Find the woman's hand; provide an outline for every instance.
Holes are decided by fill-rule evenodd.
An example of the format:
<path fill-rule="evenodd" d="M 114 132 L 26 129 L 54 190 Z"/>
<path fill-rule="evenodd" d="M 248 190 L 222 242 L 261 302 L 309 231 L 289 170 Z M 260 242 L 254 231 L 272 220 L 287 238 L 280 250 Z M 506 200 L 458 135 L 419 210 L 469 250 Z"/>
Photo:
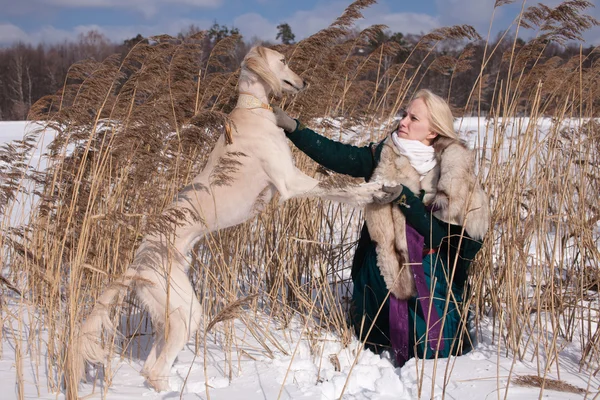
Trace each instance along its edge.
<path fill-rule="evenodd" d="M 295 131 L 297 127 L 297 121 L 290 117 L 280 108 L 276 106 L 272 106 L 276 119 L 276 123 L 278 127 L 282 128 L 285 132 L 289 133 Z"/>

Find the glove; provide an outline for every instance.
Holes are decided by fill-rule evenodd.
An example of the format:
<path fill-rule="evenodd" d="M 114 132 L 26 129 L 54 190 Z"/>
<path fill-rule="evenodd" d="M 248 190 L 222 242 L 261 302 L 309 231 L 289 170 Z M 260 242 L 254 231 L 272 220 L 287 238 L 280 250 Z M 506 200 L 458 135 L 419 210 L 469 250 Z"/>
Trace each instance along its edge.
<path fill-rule="evenodd" d="M 274 115 L 275 113 L 276 122 L 277 126 L 281 128 L 288 133 L 295 131 L 297 127 L 297 121 L 290 117 L 280 108 L 276 106 L 272 106 Z"/>
<path fill-rule="evenodd" d="M 384 185 L 382 187 L 382 193 L 374 196 L 374 202 L 378 204 L 385 204 L 397 201 L 402 194 L 404 186 L 400 184 L 392 186 Z"/>

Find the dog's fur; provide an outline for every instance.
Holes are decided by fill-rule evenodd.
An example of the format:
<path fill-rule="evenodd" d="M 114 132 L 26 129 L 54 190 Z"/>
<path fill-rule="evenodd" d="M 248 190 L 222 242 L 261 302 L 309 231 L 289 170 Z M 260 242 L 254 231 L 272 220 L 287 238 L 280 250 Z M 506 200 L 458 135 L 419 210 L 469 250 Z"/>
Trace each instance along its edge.
<path fill-rule="evenodd" d="M 401 155 L 389 135 L 384 142 L 380 161 L 371 179 L 391 186 L 402 184 L 418 195 L 421 189 L 425 191 L 424 204 L 434 204 L 434 215 L 440 220 L 465 227 L 467 234 L 475 240 L 481 240 L 489 227 L 489 209 L 487 197 L 476 179 L 472 152 L 459 141 L 439 136 L 433 145 L 438 163 L 421 181 L 419 174 L 410 164 L 407 158 Z M 412 271 L 408 264 L 409 260 L 406 233 L 406 219 L 399 208 L 390 204 L 374 204 L 366 205 L 365 218 L 371 237 L 377 244 L 377 263 L 388 289 L 399 299 L 407 299 L 417 294 Z"/>
<path fill-rule="evenodd" d="M 259 103 L 267 104 L 270 93 L 278 95 L 284 92 L 295 93 L 305 87 L 304 81 L 287 66 L 283 54 L 263 47 L 254 47 L 243 60 L 239 83 L 240 98 L 238 105 L 244 103 L 246 107 L 237 107 L 230 113 L 232 144 L 226 143 L 225 134 L 219 138 L 202 172 L 180 192 L 170 207 L 187 211 L 189 216 L 170 238 L 158 233 L 147 235 L 142 242 L 131 265 L 120 280 L 111 286 L 98 298 L 95 306 L 80 329 L 78 342 L 74 353 L 78 358 L 75 365 L 76 373 L 83 378 L 85 362 L 105 362 L 107 354 L 101 345 L 101 329 L 113 329 L 109 315 L 109 308 L 116 297 L 121 296 L 131 287 L 149 314 L 158 332 L 142 371 L 150 385 L 158 391 L 167 389 L 170 369 L 177 355 L 199 327 L 202 317 L 200 304 L 188 279 L 189 253 L 194 243 L 209 232 L 240 224 L 258 213 L 277 191 L 282 201 L 294 197 L 318 197 L 360 205 L 371 202 L 382 185 L 371 183 L 341 188 L 325 187 L 296 168 L 284 133 L 275 123 L 275 117 L 271 110 L 263 108 L 248 108 L 248 95 Z M 226 184 L 219 180 L 220 170 L 226 164 L 230 166 Z"/>

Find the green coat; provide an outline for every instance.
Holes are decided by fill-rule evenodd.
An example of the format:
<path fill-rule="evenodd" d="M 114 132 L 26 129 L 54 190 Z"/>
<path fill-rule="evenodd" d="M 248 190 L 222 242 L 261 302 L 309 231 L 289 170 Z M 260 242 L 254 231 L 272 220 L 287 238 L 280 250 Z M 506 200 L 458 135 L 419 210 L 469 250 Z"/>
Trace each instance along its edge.
<path fill-rule="evenodd" d="M 466 334 L 466 315 L 461 318 L 462 302 L 465 296 L 469 266 L 482 244 L 471 239 L 460 226 L 448 224 L 434 217 L 419 198 L 405 187 L 402 194 L 402 203 L 398 204 L 408 222 L 425 240 L 425 249 L 439 248 L 436 254 L 423 256 L 423 265 L 426 281 L 432 292 L 434 305 L 443 321 L 442 339 L 447 343 L 438 353 L 439 358 L 469 352 L 471 341 Z M 367 347 L 377 352 L 390 348 L 389 303 L 387 288 L 377 263 L 376 244 L 371 238 L 365 223 L 362 229 L 352 265 L 353 294 L 350 320 L 358 337 L 366 342 Z M 361 147 L 336 142 L 318 134 L 299 123 L 296 130 L 288 134 L 288 138 L 302 151 L 319 164 L 335 172 L 369 180 L 378 164 L 382 148 L 382 143 Z M 415 297 L 408 300 L 409 320 L 402 322 L 409 324 L 409 356 L 417 355 L 421 358 L 432 358 L 436 356 L 423 341 L 427 330 L 426 321 Z M 367 334 L 379 310 L 378 316 L 369 334 Z M 462 336 L 462 347 L 455 339 Z"/>

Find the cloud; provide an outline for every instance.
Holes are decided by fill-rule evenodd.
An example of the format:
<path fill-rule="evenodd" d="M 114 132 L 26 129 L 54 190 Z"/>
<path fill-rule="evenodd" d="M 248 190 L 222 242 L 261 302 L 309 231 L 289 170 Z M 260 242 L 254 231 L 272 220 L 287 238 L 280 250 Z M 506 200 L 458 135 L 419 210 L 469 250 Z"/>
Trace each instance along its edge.
<path fill-rule="evenodd" d="M 487 30 L 494 8 L 494 1 L 488 0 L 436 0 L 435 2 L 441 25 L 448 25 L 467 24 L 471 25 L 480 32 L 485 28 Z M 496 14 L 502 14 L 504 8 L 500 7 L 496 10 Z"/>
<path fill-rule="evenodd" d="M 235 18 L 232 25 L 237 28 L 247 41 L 253 38 L 257 38 L 261 40 L 268 40 L 274 42 L 278 31 L 276 27 L 278 24 L 270 21 L 256 13 L 248 13 Z"/>
<path fill-rule="evenodd" d="M 382 24 L 387 25 L 390 31 L 397 32 L 401 32 L 405 34 L 416 34 L 425 33 L 440 26 L 438 18 L 426 14 L 418 13 L 405 13 L 391 12 L 387 4 L 383 1 L 363 10 L 364 17 L 355 21 L 356 26 L 360 29 L 364 29 L 375 24 Z M 343 13 L 348 4 L 347 2 L 331 2 L 324 4 L 322 3 L 313 9 L 309 10 L 298 11 L 289 17 L 275 23 L 274 27 L 281 22 L 287 22 L 296 36 L 296 40 L 300 40 L 317 32 L 318 31 L 327 27 L 332 23 Z"/>
<path fill-rule="evenodd" d="M 27 42 L 28 40 L 28 35 L 20 28 L 12 24 L 8 23 L 0 23 L 0 44 L 9 44 L 20 41 Z"/>
<path fill-rule="evenodd" d="M 288 18 L 283 18 L 274 25 L 277 25 L 282 22 L 287 22 L 291 28 L 296 37 L 296 40 L 300 40 L 309 36 L 327 27 L 341 15 L 347 6 L 347 2 L 333 1 L 332 2 L 322 3 L 313 9 L 297 11 Z"/>
<path fill-rule="evenodd" d="M 118 35 L 119 33 L 113 31 L 96 25 L 82 26 L 75 27 L 71 30 L 67 30 L 59 29 L 49 25 L 45 25 L 32 32 L 27 33 L 14 25 L 6 24 L 0 24 L 0 45 L 10 45 L 19 41 L 32 44 L 47 43 L 56 43 L 66 41 L 71 41 L 77 38 L 80 33 L 85 33 L 91 30 L 96 30 L 110 38 L 109 34 Z"/>
<path fill-rule="evenodd" d="M 27 31 L 8 21 L 0 21 L 0 45 L 21 41 L 35 43 L 50 43 L 77 39 L 78 34 L 94 28 L 113 41 L 119 42 L 137 35 L 150 36 L 164 33 L 175 35 L 193 24 L 202 29 L 208 29 L 214 22 L 215 18 L 193 8 L 206 7 L 217 7 L 230 0 L 31 0 L 18 2 L 13 5 L 14 0 L 0 0 L 0 8 L 10 9 L 12 13 L 44 3 L 43 11 L 55 13 L 52 18 L 37 18 L 47 25 L 38 25 Z M 357 27 L 362 29 L 375 24 L 386 24 L 390 31 L 411 34 L 426 33 L 441 26 L 463 23 L 472 24 L 485 38 L 494 2 L 490 0 L 434 0 L 438 10 L 430 14 L 393 11 L 392 3 L 398 0 L 383 0 L 363 10 L 364 18 L 356 21 Z M 276 17 L 267 17 L 256 12 L 235 16 L 234 9 L 230 10 L 231 20 L 219 20 L 220 23 L 238 28 L 247 41 L 255 39 L 274 42 L 277 34 L 277 25 L 285 21 L 291 26 L 297 42 L 328 26 L 343 13 L 348 4 L 347 0 L 320 1 L 311 9 L 303 9 Z M 128 18 L 129 23 L 125 25 L 109 25 L 112 21 L 106 18 L 107 24 L 83 25 L 64 27 L 58 25 L 59 10 L 68 7 L 104 7 L 108 10 L 134 10 L 147 18 Z M 495 31 L 508 27 L 520 10 L 520 4 L 516 3 L 497 8 L 494 25 Z M 600 28 L 595 28 L 584 34 L 588 44 L 600 44 Z M 589 8 L 588 14 L 600 17 L 600 8 Z M 252 0 L 256 3 L 276 4 L 279 0 Z M 542 0 L 545 5 L 554 6 L 561 0 Z M 188 17 L 193 10 L 200 15 L 200 19 Z M 177 17 L 174 10 L 183 16 Z M 155 13 L 159 17 L 150 19 Z"/>
<path fill-rule="evenodd" d="M 427 33 L 436 28 L 440 27 L 440 23 L 438 18 L 427 14 L 415 13 L 388 13 L 384 14 L 376 14 L 372 16 L 370 15 L 363 20 L 358 21 L 358 26 L 363 29 L 374 24 L 385 24 L 391 32 L 400 32 L 404 34 L 420 34 Z"/>
<path fill-rule="evenodd" d="M 73 8 L 120 8 L 129 6 L 140 7 L 150 4 L 155 5 L 172 5 L 186 5 L 203 8 L 206 7 L 215 7 L 219 6 L 224 2 L 221 0 L 130 0 L 126 1 L 120 0 L 88 0 L 84 1 L 78 0 L 45 0 L 44 3 L 50 6 L 57 6 Z"/>
<path fill-rule="evenodd" d="M 209 9 L 216 9 L 223 5 L 225 0 L 82 0 L 38 0 L 22 1 L 15 4 L 14 0 L 0 0 L 0 7 L 5 10 L 10 15 L 26 15 L 37 10 L 52 11 L 58 11 L 61 9 L 101 9 L 112 10 L 117 9 L 134 11 L 148 18 L 155 16 L 162 10 L 167 10 L 171 7 L 176 6 L 182 6 L 194 8 Z"/>
<path fill-rule="evenodd" d="M 276 42 L 277 26 L 283 22 L 287 22 L 292 29 L 297 41 L 301 40 L 327 27 L 340 16 L 348 5 L 346 1 L 334 1 L 319 4 L 312 9 L 305 9 L 277 19 L 269 19 L 257 13 L 248 13 L 235 17 L 232 22 L 233 27 L 238 28 L 247 41 L 254 39 Z M 214 20 L 201 20 L 185 18 L 174 19 L 166 18 L 157 18 L 154 24 L 135 24 L 123 26 L 97 25 L 80 25 L 67 30 L 46 26 L 37 29 L 28 34 L 21 32 L 21 37 L 34 43 L 45 42 L 50 43 L 70 39 L 75 40 L 78 34 L 93 29 L 98 31 L 113 41 L 118 42 L 134 36 L 139 33 L 144 36 L 148 36 L 163 33 L 174 35 L 193 24 L 203 29 L 209 28 L 213 24 Z M 430 31 L 440 25 L 437 18 L 425 14 L 407 13 L 392 13 L 386 5 L 382 2 L 364 10 L 365 18 L 356 21 L 358 28 L 363 29 L 374 24 L 383 24 L 388 25 L 391 31 L 417 34 Z M 144 1 L 148 17 L 153 11 L 152 6 L 158 4 L 158 0 L 147 1 L 143 0 L 132 0 L 128 2 L 128 7 L 136 7 Z M 89 0 L 89 4 L 102 5 L 107 7 L 118 2 L 126 3 L 122 0 Z M 79 4 L 79 0 L 47 0 L 54 5 L 60 5 Z M 196 0 L 169 0 L 173 4 L 191 3 Z M 224 0 L 211 0 L 215 4 Z M 259 1 L 273 1 L 271 0 L 255 0 Z M 208 0 L 201 0 L 206 4 Z"/>
<path fill-rule="evenodd" d="M 57 43 L 65 41 L 76 41 L 79 34 L 83 34 L 93 30 L 97 31 L 103 35 L 112 42 L 119 43 L 126 39 L 134 37 L 138 34 L 146 37 L 161 34 L 166 34 L 175 35 L 192 25 L 196 25 L 202 29 L 208 29 L 214 22 L 207 20 L 200 20 L 183 18 L 155 24 L 142 24 L 122 26 L 96 25 L 97 24 L 83 25 L 78 25 L 68 29 L 62 29 L 49 25 L 44 25 L 31 32 L 25 32 L 17 26 L 10 24 L 0 24 L 0 46 L 5 45 L 10 45 L 18 41 L 29 43 L 35 45 L 41 43 Z"/>
<path fill-rule="evenodd" d="M 311 10 L 300 10 L 290 15 L 281 17 L 276 20 L 269 20 L 255 13 L 244 14 L 234 19 L 234 25 L 247 40 L 257 38 L 261 40 L 275 42 L 277 33 L 277 26 L 281 23 L 285 22 L 289 24 L 294 34 L 297 42 L 329 26 L 335 19 L 341 15 L 348 4 L 345 2 L 335 1 L 333 2 L 321 3 Z"/>

